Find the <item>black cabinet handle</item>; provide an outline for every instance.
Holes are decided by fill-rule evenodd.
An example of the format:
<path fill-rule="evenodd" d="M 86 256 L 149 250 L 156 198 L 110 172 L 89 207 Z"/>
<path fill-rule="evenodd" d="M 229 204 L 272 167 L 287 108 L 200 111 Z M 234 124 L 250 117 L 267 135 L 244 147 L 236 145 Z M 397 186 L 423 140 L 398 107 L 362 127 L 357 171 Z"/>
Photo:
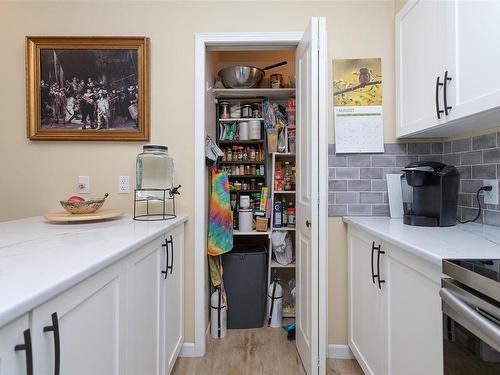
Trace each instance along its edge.
<path fill-rule="evenodd" d="M 377 273 L 378 285 L 379 289 L 382 289 L 381 285 L 386 282 L 384 281 L 386 280 L 381 279 L 380 264 L 380 256 L 381 254 L 385 254 L 385 251 L 382 251 L 380 248 L 380 244 L 377 253 Z"/>
<path fill-rule="evenodd" d="M 164 275 L 164 279 L 167 279 L 168 271 L 170 269 L 169 254 L 169 244 L 172 244 L 172 237 L 171 235 L 169 240 L 165 240 L 165 243 L 161 246 L 165 248 L 166 260 L 165 266 L 165 270 L 164 270 L 160 272 Z"/>
<path fill-rule="evenodd" d="M 375 283 L 375 278 L 376 278 L 379 276 L 374 273 L 374 263 L 373 265 L 374 259 L 374 252 L 377 248 L 376 246 L 375 245 L 375 241 L 372 242 L 371 257 L 371 265 L 372 281 L 374 285 Z M 378 249 L 380 249 L 380 247 L 379 245 Z"/>
<path fill-rule="evenodd" d="M 21 344 L 15 345 L 14 350 L 17 351 L 25 351 L 26 359 L 26 371 L 27 375 L 33 375 L 33 366 L 32 347 L 30 331 L 30 329 L 26 329 L 23 333 L 24 339 L 24 344 Z"/>
<path fill-rule="evenodd" d="M 54 338 L 54 347 L 55 359 L 54 374 L 59 375 L 60 371 L 60 338 L 57 312 L 53 312 L 51 316 L 52 321 L 52 325 L 43 327 L 43 332 L 47 333 L 48 332 L 53 332 Z"/>
<path fill-rule="evenodd" d="M 441 118 L 441 114 L 445 111 L 439 109 L 439 87 L 444 85 L 440 81 L 440 77 L 438 76 L 436 80 L 435 95 L 436 106 L 436 110 L 437 118 L 439 119 Z"/>
<path fill-rule="evenodd" d="M 171 262 L 169 266 L 167 262 L 167 269 L 171 270 L 170 271 L 170 273 L 171 275 L 173 271 L 174 259 L 174 247 L 172 235 L 170 235 L 170 239 L 169 240 L 171 252 L 170 261 Z"/>
<path fill-rule="evenodd" d="M 445 115 L 448 116 L 450 111 L 451 111 L 452 107 L 447 104 L 447 83 L 453 79 L 450 77 L 448 77 L 448 71 L 445 71 L 444 80 L 443 99 L 444 97 L 444 107 Z"/>
<path fill-rule="evenodd" d="M 308 220 L 306 220 L 306 227 L 310 228 L 311 226 L 311 222 Z"/>

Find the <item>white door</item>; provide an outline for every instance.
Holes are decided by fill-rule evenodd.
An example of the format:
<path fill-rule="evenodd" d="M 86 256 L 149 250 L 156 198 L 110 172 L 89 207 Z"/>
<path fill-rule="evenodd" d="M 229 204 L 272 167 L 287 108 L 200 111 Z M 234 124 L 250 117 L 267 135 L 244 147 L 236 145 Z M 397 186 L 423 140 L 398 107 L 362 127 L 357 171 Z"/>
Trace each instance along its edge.
<path fill-rule="evenodd" d="M 396 18 L 396 99 L 397 103 L 396 124 L 396 130 L 397 136 L 402 136 L 441 124 L 446 122 L 446 116 L 442 113 L 437 118 L 437 110 L 444 111 L 442 102 L 444 71 L 444 38 L 446 31 L 444 21 L 444 7 L 446 2 L 417 0 L 419 1 L 409 1 Z M 436 86 L 438 77 L 440 85 Z"/>
<path fill-rule="evenodd" d="M 165 262 L 164 257 L 163 238 L 160 238 L 140 249 L 127 258 L 127 308 L 126 373 L 131 374 L 160 374 L 160 340 L 162 336 L 160 321 L 160 295 L 161 285 L 164 281 L 161 270 Z"/>
<path fill-rule="evenodd" d="M 326 306 L 323 302 L 322 294 L 325 286 L 319 283 L 320 277 L 323 281 L 323 270 L 319 262 L 325 262 L 326 251 L 324 241 L 320 241 L 319 227 L 328 219 L 319 213 L 319 171 L 320 165 L 319 144 L 325 141 L 319 137 L 325 125 L 323 109 L 327 99 L 324 87 L 326 83 L 325 70 L 326 59 L 324 49 L 326 41 L 325 19 L 313 17 L 297 48 L 296 58 L 297 112 L 297 184 L 297 226 L 296 249 L 297 276 L 296 329 L 296 346 L 307 374 L 325 373 L 324 362 L 326 343 L 322 336 L 326 330 Z M 328 158 L 325 152 L 322 158 Z"/>
<path fill-rule="evenodd" d="M 27 366 L 29 366 L 30 356 L 29 349 L 30 345 L 31 335 L 29 328 L 29 318 L 27 313 L 19 318 L 0 328 L 0 375 L 27 374 Z M 14 349 L 18 346 L 16 350 Z"/>
<path fill-rule="evenodd" d="M 163 311 L 162 316 L 164 341 L 162 350 L 164 374 L 170 374 L 183 344 L 184 308 L 183 276 L 184 264 L 184 238 L 183 225 L 166 234 L 166 240 L 169 241 L 168 254 L 168 261 L 166 278 L 162 286 L 162 296 L 163 300 L 162 305 Z"/>
<path fill-rule="evenodd" d="M 500 49 L 496 48 L 500 35 L 500 1 L 453 1 L 448 3 L 447 22 L 450 25 L 446 43 L 443 47 L 447 48 L 447 62 L 445 69 L 449 71 L 449 75 L 452 80 L 448 82 L 447 92 L 449 104 L 452 108 L 448 117 L 452 120 L 488 110 L 499 106 L 500 100 L 500 75 L 497 71 L 500 58 Z"/>
<path fill-rule="evenodd" d="M 387 374 L 387 333 L 386 302 L 384 292 L 386 287 L 383 283 L 380 290 L 376 276 L 379 272 L 387 283 L 388 276 L 386 274 L 385 259 L 381 258 L 379 263 L 381 270 L 377 266 L 378 251 L 375 249 L 380 245 L 383 252 L 383 245 L 377 242 L 374 244 L 371 239 L 350 230 L 348 238 L 348 340 L 349 346 L 365 374 L 376 375 Z M 376 246 L 372 253 L 372 245 Z"/>
<path fill-rule="evenodd" d="M 123 326 L 124 306 L 124 281 L 120 269 L 121 263 L 117 263 L 101 271 L 33 310 L 31 314 L 34 369 L 36 374 L 51 375 L 55 373 L 55 368 L 60 360 L 60 374 L 95 374 L 118 375 L 124 373 L 122 366 L 122 346 L 125 341 Z M 57 313 L 57 319 L 52 319 L 53 313 Z M 56 343 L 59 337 L 59 351 Z M 53 328 L 58 324 L 58 332 Z"/>

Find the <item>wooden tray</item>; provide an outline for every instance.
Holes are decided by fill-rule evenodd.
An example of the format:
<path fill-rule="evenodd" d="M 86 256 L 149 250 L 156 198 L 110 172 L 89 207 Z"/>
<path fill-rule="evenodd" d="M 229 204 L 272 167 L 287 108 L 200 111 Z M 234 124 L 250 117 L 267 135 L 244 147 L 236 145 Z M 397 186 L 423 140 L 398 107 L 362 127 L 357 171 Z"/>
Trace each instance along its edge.
<path fill-rule="evenodd" d="M 96 212 L 87 214 L 72 214 L 65 211 L 64 212 L 48 213 L 44 215 L 45 219 L 52 222 L 77 222 L 92 221 L 109 219 L 113 218 L 118 217 L 124 214 L 123 210 L 113 209 L 101 209 Z"/>

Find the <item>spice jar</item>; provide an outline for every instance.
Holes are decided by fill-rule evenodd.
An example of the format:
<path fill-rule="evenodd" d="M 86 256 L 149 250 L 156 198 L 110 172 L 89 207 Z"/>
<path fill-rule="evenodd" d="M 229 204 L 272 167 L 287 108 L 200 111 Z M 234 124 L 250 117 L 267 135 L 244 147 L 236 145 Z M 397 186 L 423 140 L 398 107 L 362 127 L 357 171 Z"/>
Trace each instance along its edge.
<path fill-rule="evenodd" d="M 254 178 L 250 179 L 250 190 L 256 190 L 256 180 L 257 179 Z"/>
<path fill-rule="evenodd" d="M 250 104 L 246 104 L 242 105 L 242 117 L 245 118 L 251 118 L 253 114 L 252 107 Z"/>
<path fill-rule="evenodd" d="M 260 165 L 259 168 L 260 175 L 263 176 L 265 174 L 264 169 L 264 165 Z"/>
<path fill-rule="evenodd" d="M 249 174 L 255 175 L 256 173 L 256 165 L 251 165 L 250 171 L 251 173 Z"/>
<path fill-rule="evenodd" d="M 264 188 L 264 183 L 260 182 L 258 183 L 257 184 L 257 190 L 262 190 L 263 186 Z"/>
<path fill-rule="evenodd" d="M 220 102 L 219 104 L 219 108 L 220 118 L 223 119 L 230 119 L 231 117 L 230 103 L 228 102 Z"/>
<path fill-rule="evenodd" d="M 248 161 L 248 153 L 247 148 L 245 148 L 243 149 L 242 160 L 244 161 Z"/>
<path fill-rule="evenodd" d="M 240 191 L 242 186 L 241 187 L 241 183 L 239 181 L 235 181 L 234 184 L 234 188 L 236 191 Z"/>
<path fill-rule="evenodd" d="M 254 147 L 250 147 L 249 150 L 249 160 L 251 161 L 255 161 L 256 159 L 256 154 L 255 149 Z"/>
<path fill-rule="evenodd" d="M 227 148 L 225 151 L 226 161 L 232 161 L 232 152 L 231 148 Z"/>
<path fill-rule="evenodd" d="M 248 183 L 244 181 L 242 184 L 242 190 L 246 190 L 244 191 L 248 190 Z"/>
<path fill-rule="evenodd" d="M 245 168 L 245 173 L 246 175 L 250 175 L 251 173 L 250 174 L 251 170 L 250 165 L 246 165 L 244 166 Z"/>

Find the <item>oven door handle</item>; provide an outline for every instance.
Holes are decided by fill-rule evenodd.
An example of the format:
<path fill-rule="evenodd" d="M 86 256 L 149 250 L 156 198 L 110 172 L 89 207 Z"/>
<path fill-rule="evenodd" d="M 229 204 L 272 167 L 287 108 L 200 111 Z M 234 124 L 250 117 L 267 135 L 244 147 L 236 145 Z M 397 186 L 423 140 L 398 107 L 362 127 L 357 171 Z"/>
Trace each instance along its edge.
<path fill-rule="evenodd" d="M 496 324 L 475 310 L 475 309 L 464 302 L 452 292 L 445 288 L 440 288 L 439 294 L 444 302 L 456 312 L 462 316 L 468 323 L 484 336 L 489 338 L 494 342 L 496 347 L 500 347 L 500 326 Z"/>

